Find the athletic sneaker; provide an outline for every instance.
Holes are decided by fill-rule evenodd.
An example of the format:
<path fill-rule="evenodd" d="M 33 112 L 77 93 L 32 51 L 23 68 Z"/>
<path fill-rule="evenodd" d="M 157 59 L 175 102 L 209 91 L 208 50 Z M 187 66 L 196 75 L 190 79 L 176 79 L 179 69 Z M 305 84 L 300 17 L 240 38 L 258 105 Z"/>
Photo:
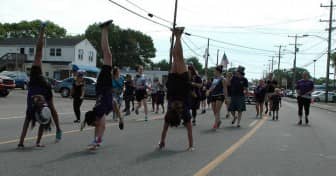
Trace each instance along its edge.
<path fill-rule="evenodd" d="M 24 149 L 24 145 L 22 144 L 18 144 L 17 147 L 19 149 Z"/>
<path fill-rule="evenodd" d="M 56 133 L 56 142 L 59 142 L 62 138 L 62 131 L 61 130 L 57 130 Z"/>
<path fill-rule="evenodd" d="M 76 121 L 72 121 L 75 123 L 80 123 L 80 120 L 74 120 Z"/>
<path fill-rule="evenodd" d="M 305 123 L 308 124 L 309 122 L 308 118 L 305 118 Z"/>
<path fill-rule="evenodd" d="M 140 114 L 139 113 L 138 109 L 135 109 L 135 110 L 136 115 Z"/>
<path fill-rule="evenodd" d="M 80 131 L 84 131 L 82 130 L 84 129 L 86 124 L 85 121 L 85 120 L 81 122 L 80 125 Z"/>
<path fill-rule="evenodd" d="M 196 126 L 196 120 L 192 120 L 193 127 L 194 126 Z"/>
<path fill-rule="evenodd" d="M 302 120 L 299 120 L 298 125 L 302 125 Z"/>

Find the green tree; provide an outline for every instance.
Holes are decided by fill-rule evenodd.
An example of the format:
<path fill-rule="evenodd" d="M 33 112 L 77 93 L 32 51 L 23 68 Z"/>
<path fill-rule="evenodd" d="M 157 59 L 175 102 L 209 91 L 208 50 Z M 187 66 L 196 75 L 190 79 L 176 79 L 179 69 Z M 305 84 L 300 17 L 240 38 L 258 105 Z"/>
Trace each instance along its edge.
<path fill-rule="evenodd" d="M 160 70 L 165 71 L 169 71 L 170 67 L 168 62 L 164 59 L 162 60 L 157 63 L 153 63 L 152 68 L 160 68 Z"/>
<path fill-rule="evenodd" d="M 143 65 L 148 66 L 153 64 L 150 58 L 155 57 L 155 53 L 156 49 L 154 47 L 153 41 L 151 37 L 144 34 L 140 32 L 129 29 L 123 30 L 119 26 L 112 24 L 109 29 L 109 42 L 111 49 L 113 57 L 113 64 L 120 67 L 127 66 L 134 67 L 139 64 Z M 97 49 L 98 65 L 99 67 L 102 63 L 102 52 L 100 44 L 101 42 L 101 31 L 98 24 L 96 23 L 89 26 L 88 27 L 85 32 L 85 36 L 93 45 Z"/>
<path fill-rule="evenodd" d="M 198 58 L 195 57 L 191 57 L 186 59 L 186 63 L 193 63 L 193 64 L 195 68 L 199 73 L 203 73 L 203 67 L 201 63 L 200 63 Z"/>
<path fill-rule="evenodd" d="M 42 22 L 41 20 L 35 20 L 31 21 L 23 21 L 16 23 L 7 23 L 1 24 L 0 22 L 0 39 L 7 38 L 15 38 L 30 37 L 37 38 L 39 29 Z M 61 38 L 66 37 L 66 29 L 61 27 L 54 23 L 50 21 L 47 21 L 46 33 L 47 37 L 52 38 Z"/>
<path fill-rule="evenodd" d="M 293 75 L 293 70 L 292 68 L 290 69 L 285 69 L 278 71 L 280 70 L 276 70 L 275 69 L 274 74 L 275 79 L 278 79 L 280 75 L 281 78 L 280 85 L 282 87 L 286 86 L 286 85 L 282 85 L 282 80 L 286 80 L 288 89 L 292 87 Z M 309 74 L 310 79 L 311 77 L 310 73 L 304 68 L 298 67 L 297 67 L 295 72 L 296 74 L 296 81 L 302 79 L 302 76 L 303 72 L 308 72 Z"/>

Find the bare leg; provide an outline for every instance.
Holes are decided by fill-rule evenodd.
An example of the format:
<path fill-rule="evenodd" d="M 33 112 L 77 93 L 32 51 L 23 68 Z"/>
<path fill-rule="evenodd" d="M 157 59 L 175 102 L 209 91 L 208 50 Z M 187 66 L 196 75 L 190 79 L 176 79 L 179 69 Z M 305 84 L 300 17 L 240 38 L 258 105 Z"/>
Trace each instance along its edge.
<path fill-rule="evenodd" d="M 142 101 L 144 108 L 145 118 L 147 119 L 148 112 L 147 103 L 147 99 L 146 98 L 142 100 Z"/>
<path fill-rule="evenodd" d="M 192 126 L 191 122 L 188 122 L 186 125 L 187 130 L 188 134 L 188 139 L 189 145 L 188 150 L 192 150 L 193 148 L 193 139 L 192 130 Z"/>
<path fill-rule="evenodd" d="M 39 32 L 38 40 L 36 46 L 36 50 L 35 59 L 33 63 L 33 65 L 40 66 L 42 65 L 42 57 L 43 49 L 44 41 L 45 25 L 42 25 L 42 26 Z"/>
<path fill-rule="evenodd" d="M 40 145 L 41 139 L 43 135 L 43 129 L 42 125 L 40 125 L 38 130 L 38 134 L 36 144 L 38 147 Z"/>
<path fill-rule="evenodd" d="M 260 115 L 259 114 L 259 110 L 260 104 L 258 103 L 256 103 L 256 111 L 257 115 L 256 116 Z"/>
<path fill-rule="evenodd" d="M 104 63 L 106 65 L 112 66 L 112 52 L 111 54 L 108 38 L 108 26 L 105 26 L 102 28 L 101 35 L 102 33 L 101 38 L 101 45 L 103 53 Z"/>
<path fill-rule="evenodd" d="M 237 127 L 240 127 L 240 123 L 242 115 L 242 112 L 240 111 L 239 110 L 238 115 Z"/>
<path fill-rule="evenodd" d="M 23 145 L 24 141 L 25 138 L 29 127 L 30 120 L 26 118 L 24 122 L 22 130 L 20 139 L 19 144 L 19 145 Z"/>
<path fill-rule="evenodd" d="M 173 58 L 174 56 L 173 64 L 171 72 L 181 74 L 187 72 L 187 68 L 185 62 L 184 63 L 183 51 L 181 41 L 181 37 L 183 30 L 182 28 L 178 28 L 174 33 L 176 38 L 175 43 L 173 50 Z"/>
<path fill-rule="evenodd" d="M 164 122 L 163 129 L 161 135 L 161 139 L 159 143 L 159 148 L 163 148 L 165 145 L 165 141 L 167 133 L 169 127 L 168 123 Z"/>

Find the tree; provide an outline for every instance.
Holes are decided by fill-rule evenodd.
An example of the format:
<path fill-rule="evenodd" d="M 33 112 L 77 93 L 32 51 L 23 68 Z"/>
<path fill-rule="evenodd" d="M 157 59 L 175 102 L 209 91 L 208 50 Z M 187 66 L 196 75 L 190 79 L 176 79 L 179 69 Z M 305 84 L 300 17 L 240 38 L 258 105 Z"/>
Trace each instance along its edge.
<path fill-rule="evenodd" d="M 113 57 L 113 64 L 121 67 L 125 66 L 134 67 L 140 64 L 148 67 L 154 63 L 149 59 L 155 57 L 155 53 L 156 49 L 154 47 L 153 41 L 151 37 L 144 34 L 138 31 L 135 31 L 131 29 L 123 30 L 118 25 L 112 24 L 109 28 L 109 42 L 111 50 Z M 99 28 L 99 24 L 96 23 L 89 26 L 88 27 L 85 32 L 85 36 L 92 44 L 97 50 L 97 57 L 101 59 L 97 61 L 99 67 L 102 63 L 101 60 L 102 56 L 102 52 L 100 44 L 101 42 L 101 29 Z"/>
<path fill-rule="evenodd" d="M 169 71 L 170 67 L 168 62 L 164 59 L 162 60 L 157 63 L 153 63 L 152 68 L 158 68 L 163 71 Z"/>
<path fill-rule="evenodd" d="M 336 80 L 335 82 L 336 78 L 336 52 L 332 53 L 330 57 L 331 61 L 331 65 L 334 69 L 334 78 L 333 83 L 334 85 L 333 86 L 335 90 L 336 86 Z"/>
<path fill-rule="evenodd" d="M 275 79 L 277 79 L 280 75 L 281 79 L 280 83 L 279 83 L 281 87 L 283 87 L 286 85 L 282 85 L 282 80 L 286 80 L 287 84 L 287 87 L 292 87 L 293 75 L 293 69 L 288 69 L 290 70 L 284 69 L 282 70 L 276 70 L 273 72 L 274 74 Z M 306 69 L 298 67 L 296 69 L 296 81 L 302 79 L 302 76 L 303 72 L 308 72 L 309 74 L 310 79 L 311 77 L 311 76 L 309 72 Z"/>
<path fill-rule="evenodd" d="M 193 63 L 194 66 L 197 71 L 201 73 L 203 72 L 203 67 L 201 63 L 200 63 L 198 58 L 194 57 L 191 57 L 186 59 L 186 63 Z"/>
<path fill-rule="evenodd" d="M 37 38 L 38 36 L 38 32 L 42 22 L 41 20 L 34 20 L 32 21 L 23 21 L 16 23 L 7 23 L 1 24 L 0 22 L 0 39 L 7 38 L 19 38 L 28 37 Z M 61 27 L 54 23 L 50 21 L 47 21 L 46 34 L 47 38 L 62 38 L 66 37 L 66 29 Z"/>

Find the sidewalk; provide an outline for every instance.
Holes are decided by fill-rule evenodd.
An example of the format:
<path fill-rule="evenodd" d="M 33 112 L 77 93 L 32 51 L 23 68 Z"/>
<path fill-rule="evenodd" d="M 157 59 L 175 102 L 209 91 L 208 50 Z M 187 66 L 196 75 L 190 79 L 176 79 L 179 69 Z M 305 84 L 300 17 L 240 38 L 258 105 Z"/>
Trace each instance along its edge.
<path fill-rule="evenodd" d="M 310 105 L 313 107 L 314 107 L 330 111 L 335 112 L 336 112 L 336 103 L 330 103 L 332 102 L 328 103 L 318 102 L 314 102 Z M 293 98 L 283 97 L 283 101 L 284 100 L 288 102 L 294 102 L 292 103 L 296 102 L 295 103 L 297 102 L 296 99 Z"/>

